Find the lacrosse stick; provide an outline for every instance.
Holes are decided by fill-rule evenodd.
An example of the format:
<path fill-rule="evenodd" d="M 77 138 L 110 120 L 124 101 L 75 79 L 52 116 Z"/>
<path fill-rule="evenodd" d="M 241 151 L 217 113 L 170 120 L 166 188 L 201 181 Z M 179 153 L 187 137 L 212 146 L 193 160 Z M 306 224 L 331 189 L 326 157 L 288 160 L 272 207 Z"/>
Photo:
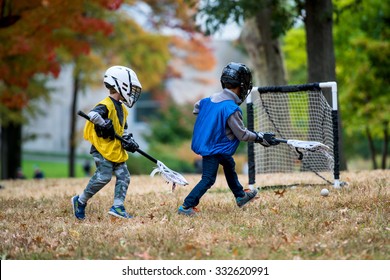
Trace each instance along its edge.
<path fill-rule="evenodd" d="M 304 152 L 306 156 L 309 152 L 319 152 L 326 157 L 329 169 L 333 169 L 334 165 L 334 159 L 332 154 L 331 153 L 331 148 L 326 145 L 319 142 L 314 141 L 310 141 L 292 140 L 293 139 L 287 140 L 283 139 L 273 138 L 274 141 L 281 143 L 285 143 L 291 147 L 295 148 L 295 149 L 298 154 L 298 160 L 302 160 L 304 155 L 303 152 Z M 311 168 L 310 169 L 310 170 L 330 184 L 332 184 L 332 183 L 315 170 Z"/>
<path fill-rule="evenodd" d="M 328 154 L 331 150 L 330 147 L 319 142 L 313 141 L 307 141 L 295 140 L 291 139 L 289 140 L 283 139 L 273 138 L 274 141 L 281 143 L 285 143 L 292 147 L 294 147 L 297 152 L 299 155 L 299 160 L 302 160 L 303 156 L 303 154 L 299 149 L 305 150 L 306 151 L 315 152 L 317 151 Z"/>
<path fill-rule="evenodd" d="M 150 176 L 153 177 L 156 173 L 160 173 L 167 183 L 173 182 L 172 191 L 176 188 L 176 184 L 183 185 L 183 186 L 188 185 L 188 183 L 186 179 L 179 173 L 168 168 L 165 164 L 158 160 L 153 157 L 142 150 L 138 148 L 137 147 L 136 152 L 137 152 L 151 161 L 157 165 L 151 173 Z M 90 119 L 88 115 L 81 111 L 78 111 L 78 115 L 90 121 Z M 115 138 L 121 141 L 121 142 L 128 142 L 119 135 L 115 133 Z"/>

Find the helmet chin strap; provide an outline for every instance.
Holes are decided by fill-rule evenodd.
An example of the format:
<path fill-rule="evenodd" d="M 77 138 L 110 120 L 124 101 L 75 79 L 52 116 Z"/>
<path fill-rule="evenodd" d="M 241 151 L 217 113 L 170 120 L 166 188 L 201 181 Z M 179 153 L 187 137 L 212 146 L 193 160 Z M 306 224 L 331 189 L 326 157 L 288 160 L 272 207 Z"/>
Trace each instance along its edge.
<path fill-rule="evenodd" d="M 245 86 L 241 85 L 239 87 L 239 93 L 238 95 L 242 102 L 240 103 L 244 102 L 246 97 L 244 87 Z"/>

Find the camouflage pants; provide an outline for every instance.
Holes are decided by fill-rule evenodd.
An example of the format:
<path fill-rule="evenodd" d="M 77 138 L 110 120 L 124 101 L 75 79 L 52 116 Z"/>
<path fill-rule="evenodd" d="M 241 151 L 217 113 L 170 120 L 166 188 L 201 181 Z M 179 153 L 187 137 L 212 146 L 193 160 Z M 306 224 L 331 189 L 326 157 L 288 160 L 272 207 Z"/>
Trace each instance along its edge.
<path fill-rule="evenodd" d="M 95 152 L 92 154 L 96 165 L 96 170 L 85 189 L 79 198 L 80 202 L 85 203 L 106 185 L 111 181 L 113 173 L 116 177 L 114 197 L 113 205 L 118 206 L 123 205 L 127 192 L 128 187 L 130 182 L 130 174 L 127 167 L 126 162 L 120 163 L 115 163 L 105 159 L 99 152 Z"/>

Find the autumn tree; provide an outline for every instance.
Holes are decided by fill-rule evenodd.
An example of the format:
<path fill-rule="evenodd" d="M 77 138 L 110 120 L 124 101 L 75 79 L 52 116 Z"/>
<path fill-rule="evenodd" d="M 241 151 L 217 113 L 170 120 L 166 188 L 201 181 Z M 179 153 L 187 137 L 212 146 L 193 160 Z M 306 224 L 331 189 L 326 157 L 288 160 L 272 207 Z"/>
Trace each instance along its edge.
<path fill-rule="evenodd" d="M 0 75 L 0 108 L 2 132 L 1 153 L 2 178 L 14 178 L 21 161 L 21 126 L 28 121 L 26 112 L 33 113 L 32 101 L 44 97 L 49 100 L 50 93 L 46 85 L 48 75 L 57 77 L 61 69 L 61 63 L 71 63 L 74 67 L 73 101 L 71 111 L 69 147 L 70 176 L 74 174 L 75 128 L 75 114 L 77 96 L 81 90 L 90 84 L 95 74 L 109 64 L 126 64 L 136 69 L 145 89 L 162 93 L 161 80 L 170 75 L 179 76 L 180 72 L 168 63 L 172 53 L 181 50 L 181 59 L 197 68 L 204 69 L 212 66 L 214 61 L 210 54 L 210 50 L 202 43 L 203 38 L 194 32 L 190 7 L 182 1 L 171 0 L 157 1 L 108 0 L 90 1 L 62 1 L 58 0 L 48 1 L 12 1 L 2 0 L 0 7 L 0 38 L 2 42 L 0 49 Z M 122 6 L 134 6 L 140 2 L 148 4 L 152 11 L 148 20 L 152 29 L 146 30 L 128 16 L 115 12 Z M 157 34 L 164 25 L 175 29 L 180 28 L 185 32 L 186 36 L 169 36 Z"/>
<path fill-rule="evenodd" d="M 0 56 L 0 101 L 1 129 L 1 178 L 16 178 L 16 170 L 21 164 L 21 125 L 27 121 L 26 115 L 22 113 L 30 105 L 30 101 L 43 96 L 48 96 L 48 92 L 43 75 L 51 75 L 57 77 L 60 71 L 60 63 L 56 54 L 58 48 L 66 49 L 75 56 L 89 52 L 90 46 L 87 40 L 79 40 L 80 37 L 94 36 L 97 31 L 108 35 L 112 30 L 111 25 L 100 18 L 95 16 L 93 12 L 96 7 L 103 7 L 107 9 L 117 9 L 122 1 L 117 0 L 83 1 L 73 0 L 67 1 L 55 0 L 49 1 L 27 0 L 14 1 L 2 0 L 0 6 Z"/>

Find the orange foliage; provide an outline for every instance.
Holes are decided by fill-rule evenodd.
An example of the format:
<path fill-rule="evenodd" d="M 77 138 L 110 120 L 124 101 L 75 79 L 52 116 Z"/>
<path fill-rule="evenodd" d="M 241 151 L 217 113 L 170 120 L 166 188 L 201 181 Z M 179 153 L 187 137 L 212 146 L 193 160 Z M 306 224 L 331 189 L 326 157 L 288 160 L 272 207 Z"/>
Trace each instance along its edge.
<path fill-rule="evenodd" d="M 79 14 L 75 16 L 73 23 L 70 27 L 74 30 L 83 34 L 93 34 L 98 31 L 98 32 L 102 32 L 104 35 L 108 35 L 112 33 L 113 29 L 112 25 L 110 23 L 102 21 L 102 20 L 94 18 L 90 18 L 80 14 Z"/>
<path fill-rule="evenodd" d="M 156 26 L 163 25 L 176 30 L 184 31 L 184 36 L 173 36 L 171 42 L 175 59 L 182 60 L 182 64 L 191 66 L 198 70 L 203 71 L 210 70 L 214 67 L 216 60 L 211 49 L 207 46 L 210 39 L 199 33 L 194 18 L 196 14 L 197 10 L 198 1 L 182 0 L 145 0 L 146 3 L 149 4 L 154 13 L 159 15 L 158 19 L 155 23 Z M 178 71 L 171 70 L 171 74 L 174 76 Z"/>
<path fill-rule="evenodd" d="M 36 73 L 51 74 L 56 77 L 60 74 L 60 63 L 56 55 L 56 49 L 60 47 L 67 50 L 71 55 L 76 56 L 89 53 L 93 36 L 98 32 L 106 36 L 114 30 L 110 23 L 105 21 L 102 17 L 103 13 L 94 13 L 90 11 L 100 9 L 115 10 L 119 8 L 123 0 L 102 0 L 98 1 L 88 0 L 84 1 L 74 0 L 63 1 L 59 0 L 19 0 L 17 1 L 7 1 L 0 12 L 0 63 L 0 82 L 3 86 L 0 92 L 0 104 L 10 109 L 21 109 L 28 105 L 29 95 L 22 90 L 27 88 L 31 79 Z M 8 18 L 16 19 L 10 22 Z"/>
<path fill-rule="evenodd" d="M 124 0 L 100 0 L 100 2 L 101 6 L 102 6 L 109 10 L 117 10 L 122 5 L 123 1 Z"/>
<path fill-rule="evenodd" d="M 184 64 L 191 65 L 196 69 L 203 71 L 210 70 L 215 66 L 216 60 L 210 47 L 206 46 L 210 39 L 200 35 L 196 36 L 193 36 L 189 39 L 184 38 L 176 36 L 172 38 L 172 44 L 175 48 L 179 49 L 184 50 L 184 54 L 182 56 L 183 61 L 184 59 Z"/>
<path fill-rule="evenodd" d="M 22 110 L 26 105 L 27 107 L 28 101 L 27 94 L 24 92 L 14 93 L 10 91 L 1 96 L 0 100 L 3 105 L 12 110 Z"/>

